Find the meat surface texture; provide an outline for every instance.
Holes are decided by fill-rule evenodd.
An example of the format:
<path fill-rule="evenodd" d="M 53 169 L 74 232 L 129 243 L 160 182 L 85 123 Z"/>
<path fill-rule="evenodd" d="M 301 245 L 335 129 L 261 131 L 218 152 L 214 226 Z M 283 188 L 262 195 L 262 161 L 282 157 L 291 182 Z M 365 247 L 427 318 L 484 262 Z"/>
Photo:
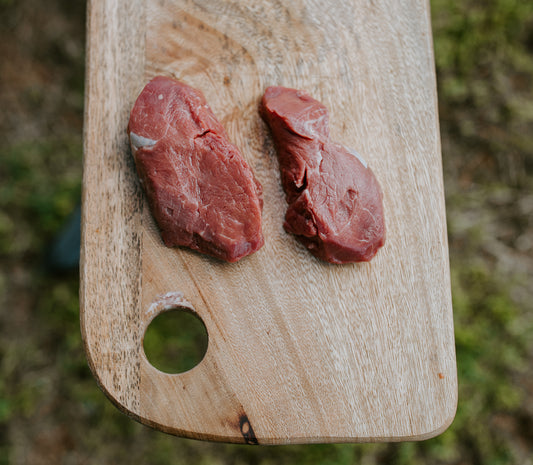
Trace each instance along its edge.
<path fill-rule="evenodd" d="M 184 246 L 229 262 L 234 262 L 258 250 L 264 243 L 261 226 L 262 198 L 262 188 L 236 146 L 229 142 L 226 132 L 207 104 L 205 98 L 201 92 L 175 79 L 159 76 L 150 81 L 141 92 L 131 112 L 128 129 L 131 146 L 141 184 L 147 195 L 151 211 L 160 229 L 163 241 L 169 247 Z"/>
<path fill-rule="evenodd" d="M 338 264 L 371 260 L 385 241 L 385 231 L 382 192 L 375 176 L 364 160 L 358 153 L 330 140 L 328 111 L 325 106 L 302 91 L 281 87 L 268 87 L 262 99 L 259 111 L 266 123 L 270 126 L 279 161 L 282 183 L 288 205 L 284 226 L 287 231 L 293 234 L 318 258 Z"/>

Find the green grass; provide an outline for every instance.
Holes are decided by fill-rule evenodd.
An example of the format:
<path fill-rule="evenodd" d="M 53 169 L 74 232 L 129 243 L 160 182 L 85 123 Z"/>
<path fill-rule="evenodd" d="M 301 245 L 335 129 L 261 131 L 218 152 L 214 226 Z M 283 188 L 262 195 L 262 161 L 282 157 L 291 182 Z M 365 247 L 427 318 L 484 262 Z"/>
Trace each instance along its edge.
<path fill-rule="evenodd" d="M 153 366 L 166 373 L 181 373 L 191 369 L 200 363 L 207 350 L 208 338 L 206 329 L 202 321 L 190 312 L 177 309 L 160 314 L 150 323 L 144 336 L 143 347 L 147 358 Z"/>
<path fill-rule="evenodd" d="M 81 169 L 79 165 L 81 158 L 81 141 L 79 136 L 70 135 L 58 138 L 17 143 L 1 150 L 0 155 L 2 162 L 0 166 L 0 204 L 0 256 L 10 257 L 38 253 L 45 247 L 45 241 L 50 239 L 56 233 L 68 214 L 70 214 L 79 201 L 81 189 Z"/>
<path fill-rule="evenodd" d="M 485 183 L 490 177 L 486 171 L 493 171 L 500 180 L 524 188 L 532 182 L 529 175 L 533 166 L 533 158 L 531 128 L 533 121 L 533 101 L 531 94 L 533 71 L 533 3 L 516 0 L 503 0 L 450 2 L 446 0 L 432 0 L 435 57 L 438 76 L 441 115 L 452 137 L 458 139 L 464 157 L 481 158 L 484 164 L 480 172 L 474 174 L 474 180 Z"/>

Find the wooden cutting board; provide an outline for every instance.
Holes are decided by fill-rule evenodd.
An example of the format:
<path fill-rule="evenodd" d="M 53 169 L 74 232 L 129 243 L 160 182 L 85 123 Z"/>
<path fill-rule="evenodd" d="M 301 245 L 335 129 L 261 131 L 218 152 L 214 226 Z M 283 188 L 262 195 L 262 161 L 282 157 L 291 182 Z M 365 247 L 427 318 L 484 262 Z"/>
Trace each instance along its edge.
<path fill-rule="evenodd" d="M 81 326 L 89 363 L 102 389 L 120 409 L 143 423 L 173 434 L 194 438 L 263 444 L 418 440 L 440 434 L 451 422 L 456 410 L 457 388 L 445 213 L 431 32 L 427 1 L 410 0 L 281 1 L 277 0 L 95 0 L 89 1 L 81 283 Z M 264 248 L 235 264 L 226 264 L 191 251 L 164 247 L 137 180 L 126 134 L 130 109 L 146 81 L 158 74 L 174 76 L 201 90 L 264 187 Z M 361 152 L 383 187 L 387 232 L 387 244 L 370 263 L 337 266 L 313 258 L 282 226 L 286 206 L 271 138 L 257 111 L 260 96 L 269 84 L 305 89 L 330 109 L 332 138 Z M 164 374 L 148 363 L 142 348 L 143 334 L 151 319 L 165 308 L 160 296 L 180 292 L 208 328 L 209 345 L 205 358 L 193 369 L 181 374 Z"/>

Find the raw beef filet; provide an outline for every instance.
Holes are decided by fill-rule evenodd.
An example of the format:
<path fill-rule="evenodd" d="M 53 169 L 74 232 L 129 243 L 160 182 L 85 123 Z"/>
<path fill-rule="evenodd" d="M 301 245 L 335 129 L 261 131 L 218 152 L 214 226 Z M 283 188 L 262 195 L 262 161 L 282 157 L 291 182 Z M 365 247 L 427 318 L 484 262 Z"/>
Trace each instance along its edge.
<path fill-rule="evenodd" d="M 294 234 L 315 256 L 332 263 L 345 263 L 371 260 L 384 243 L 385 231 L 381 189 L 373 173 L 358 153 L 330 140 L 328 112 L 325 106 L 302 91 L 280 87 L 269 87 L 262 98 L 260 110 L 262 116 L 271 129 L 278 156 L 282 182 L 288 204 L 284 226 L 287 231 Z"/>
<path fill-rule="evenodd" d="M 261 226 L 262 188 L 235 145 L 231 144 L 225 131 L 208 106 L 202 93 L 174 79 L 159 76 L 149 82 L 139 96 L 131 112 L 128 130 L 132 150 L 141 184 L 147 195 L 152 213 L 160 228 L 163 241 L 168 246 L 185 246 L 227 261 L 233 262 L 258 250 L 264 243 Z"/>

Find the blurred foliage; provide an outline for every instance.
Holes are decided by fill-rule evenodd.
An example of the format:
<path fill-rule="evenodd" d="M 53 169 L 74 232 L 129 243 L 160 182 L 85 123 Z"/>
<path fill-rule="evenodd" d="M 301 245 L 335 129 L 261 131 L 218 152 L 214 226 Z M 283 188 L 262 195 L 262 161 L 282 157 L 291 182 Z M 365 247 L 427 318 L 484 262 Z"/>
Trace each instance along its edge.
<path fill-rule="evenodd" d="M 70 136 L 56 139 L 22 142 L 0 150 L 0 158 L 3 162 L 0 166 L 0 241 L 0 255 L 18 256 L 22 254 L 39 253 L 45 245 L 45 240 L 50 238 L 59 228 L 66 217 L 79 201 L 81 189 L 80 168 L 75 163 L 79 163 L 81 156 L 81 142 L 79 138 Z"/>
<path fill-rule="evenodd" d="M 503 437 L 491 425 L 494 415 L 499 412 L 519 412 L 525 399 L 523 389 L 516 384 L 513 375 L 517 372 L 523 372 L 529 367 L 528 344 L 533 335 L 531 324 L 509 296 L 509 288 L 485 268 L 462 263 L 452 269 L 452 285 L 454 300 L 456 347 L 457 352 L 460 400 L 457 415 L 452 428 L 445 434 L 453 438 L 454 448 L 459 451 L 468 447 L 463 453 L 477 463 L 519 463 L 519 457 L 515 456 Z"/>
<path fill-rule="evenodd" d="M 147 358 L 153 366 L 166 373 L 181 373 L 191 369 L 200 363 L 207 349 L 208 341 L 207 332 L 202 320 L 185 310 L 175 309 L 160 314 L 150 323 L 144 336 L 143 346 Z"/>
<path fill-rule="evenodd" d="M 83 104 L 83 2 L 42 2 L 0 0 L 3 17 L 9 18 L 0 28 L 28 50 L 29 65 L 16 63 L 15 70 L 28 69 L 15 84 L 21 96 L 0 119 L 10 131 L 0 149 L 0 304 L 3 310 L 0 322 L 0 464 L 80 463 L 179 464 L 367 464 L 531 464 L 533 416 L 525 389 L 533 383 L 531 362 L 533 334 L 528 262 L 516 261 L 519 253 L 529 254 L 533 201 L 531 196 L 533 157 L 533 3 L 516 0 L 464 1 L 432 0 L 432 10 L 451 252 L 452 280 L 459 382 L 459 402 L 456 420 L 444 434 L 425 442 L 394 444 L 279 446 L 265 448 L 196 442 L 167 436 L 140 425 L 118 411 L 98 389 L 85 360 L 79 329 L 78 273 L 51 274 L 44 263 L 46 247 L 79 201 L 81 173 L 81 123 Z M 27 136 L 17 123 L 22 117 L 32 121 Z M 22 19 L 38 27 L 33 33 L 21 27 Z M 49 76 L 62 76 L 55 86 Z"/>
<path fill-rule="evenodd" d="M 533 120 L 533 3 L 520 0 L 503 0 L 451 2 L 447 0 L 431 0 L 435 58 L 438 76 L 441 117 L 449 123 L 452 136 L 460 139 L 464 157 L 469 157 L 470 162 L 463 165 L 484 168 L 473 174 L 476 180 L 485 182 L 489 179 L 488 172 L 493 171 L 497 179 L 523 187 L 529 182 L 525 174 L 533 168 L 533 138 L 531 127 Z"/>

